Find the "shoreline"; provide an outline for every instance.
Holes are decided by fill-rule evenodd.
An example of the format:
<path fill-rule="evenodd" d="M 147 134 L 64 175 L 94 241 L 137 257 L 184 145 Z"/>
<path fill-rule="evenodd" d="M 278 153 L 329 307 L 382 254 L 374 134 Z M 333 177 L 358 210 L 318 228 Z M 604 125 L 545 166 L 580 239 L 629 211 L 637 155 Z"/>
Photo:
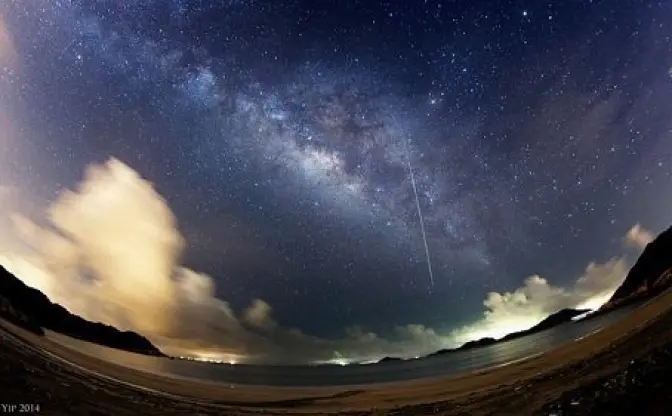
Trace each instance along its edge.
<path fill-rule="evenodd" d="M 68 376 L 67 384 L 97 382 L 115 391 L 123 390 L 129 394 L 141 394 L 151 396 L 158 400 L 174 402 L 193 407 L 195 411 L 205 414 L 209 411 L 246 414 L 264 412 L 307 414 L 317 412 L 321 413 L 387 411 L 394 413 L 406 408 L 437 406 L 459 409 L 471 408 L 471 414 L 480 414 L 479 407 L 485 406 L 497 397 L 508 396 L 527 389 L 519 386 L 536 385 L 537 407 L 554 400 L 573 388 L 578 388 L 610 373 L 617 372 L 635 357 L 645 354 L 657 345 L 672 340 L 672 329 L 666 331 L 658 342 L 648 342 L 639 349 L 629 348 L 625 353 L 616 351 L 629 341 L 633 342 L 639 332 L 660 319 L 672 316 L 672 293 L 668 292 L 647 305 L 632 311 L 620 321 L 594 334 L 539 355 L 533 356 L 505 365 L 455 376 L 359 386 L 331 387 L 277 387 L 224 385 L 197 381 L 172 379 L 108 363 L 63 346 L 52 340 L 36 336 L 4 322 L 1 327 L 17 338 L 17 343 L 28 344 L 28 352 L 63 367 Z M 566 369 L 593 361 L 608 360 L 602 365 L 591 365 L 592 371 L 577 379 L 567 379 Z M 622 356 L 617 360 L 604 356 L 615 352 Z"/>

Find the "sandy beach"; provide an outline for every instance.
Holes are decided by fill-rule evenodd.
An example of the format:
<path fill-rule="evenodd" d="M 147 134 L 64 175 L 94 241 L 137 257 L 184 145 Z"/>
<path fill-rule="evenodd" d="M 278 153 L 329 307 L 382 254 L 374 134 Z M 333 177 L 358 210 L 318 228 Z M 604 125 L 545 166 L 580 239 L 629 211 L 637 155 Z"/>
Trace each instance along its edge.
<path fill-rule="evenodd" d="M 597 333 L 544 354 L 504 366 L 448 379 L 435 379 L 342 388 L 281 388 L 220 385 L 171 379 L 132 370 L 89 357 L 42 337 L 38 337 L 9 324 L 3 323 L 1 350 L 3 387 L 1 395 L 3 403 L 40 404 L 40 414 L 158 414 L 314 414 L 337 413 L 362 414 L 593 414 L 586 399 L 581 399 L 583 390 L 609 385 L 637 362 L 660 356 L 672 346 L 672 293 L 668 293 L 645 306 L 636 310 L 620 322 Z M 665 384 L 663 390 L 661 400 L 669 399 L 670 387 Z"/>

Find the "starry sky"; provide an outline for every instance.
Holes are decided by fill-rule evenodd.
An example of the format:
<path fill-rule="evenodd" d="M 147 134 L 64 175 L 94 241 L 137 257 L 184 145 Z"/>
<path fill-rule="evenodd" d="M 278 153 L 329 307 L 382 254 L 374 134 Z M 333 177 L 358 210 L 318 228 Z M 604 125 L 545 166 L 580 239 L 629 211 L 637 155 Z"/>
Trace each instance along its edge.
<path fill-rule="evenodd" d="M 602 262 L 619 253 L 622 237 L 636 222 L 658 232 L 672 222 L 672 78 L 672 3 L 648 1 L 437 1 L 165 0 L 4 0 L 0 8 L 0 189 L 18 191 L 4 206 L 33 215 L 65 189 L 77 186 L 87 166 L 117 158 L 151 183 L 171 208 L 186 244 L 181 263 L 213 277 L 217 294 L 238 311 L 259 297 L 272 305 L 276 322 L 321 337 L 335 336 L 354 324 L 384 334 L 397 324 L 416 323 L 446 331 L 472 322 L 482 314 L 487 293 L 516 291 L 528 276 L 540 274 L 561 288 L 572 284 L 590 261 Z"/>

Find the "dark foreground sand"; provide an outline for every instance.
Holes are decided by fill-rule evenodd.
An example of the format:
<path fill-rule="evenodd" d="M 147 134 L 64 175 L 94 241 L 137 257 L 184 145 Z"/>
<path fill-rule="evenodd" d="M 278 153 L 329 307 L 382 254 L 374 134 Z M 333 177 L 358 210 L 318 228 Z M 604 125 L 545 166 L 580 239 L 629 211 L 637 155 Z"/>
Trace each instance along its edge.
<path fill-rule="evenodd" d="M 131 370 L 90 358 L 43 338 L 37 337 L 6 323 L 0 324 L 0 404 L 16 404 L 15 413 L 21 410 L 20 404 L 39 406 L 39 414 L 80 415 L 178 415 L 322 414 L 326 413 L 412 415 L 440 414 L 451 415 L 639 415 L 672 415 L 672 292 L 637 310 L 621 322 L 594 335 L 539 356 L 507 366 L 450 379 L 434 379 L 381 385 L 341 388 L 282 388 L 225 386 L 168 379 Z M 0 413 L 7 413 L 8 407 L 0 405 Z"/>

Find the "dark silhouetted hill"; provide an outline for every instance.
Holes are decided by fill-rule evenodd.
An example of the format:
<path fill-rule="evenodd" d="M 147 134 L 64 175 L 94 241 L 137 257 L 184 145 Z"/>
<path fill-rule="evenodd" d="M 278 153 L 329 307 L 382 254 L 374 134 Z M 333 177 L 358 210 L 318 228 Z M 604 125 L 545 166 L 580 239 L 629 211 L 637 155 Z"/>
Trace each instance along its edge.
<path fill-rule="evenodd" d="M 453 352 L 483 347 L 511 340 L 529 335 L 546 330 L 570 321 L 575 317 L 586 313 L 589 310 L 563 309 L 549 316 L 539 323 L 531 328 L 523 331 L 511 333 L 499 339 L 492 338 L 488 337 L 468 342 L 455 349 L 445 349 L 429 355 L 429 356 L 440 355 Z"/>
<path fill-rule="evenodd" d="M 389 362 L 394 362 L 403 361 L 401 358 L 397 357 L 391 357 L 387 356 L 378 361 L 377 364 L 379 364 Z"/>
<path fill-rule="evenodd" d="M 482 347 L 488 346 L 498 342 L 498 340 L 494 338 L 489 337 L 485 337 L 477 340 L 470 341 L 464 344 L 457 349 L 462 350 L 464 350 Z"/>
<path fill-rule="evenodd" d="M 513 333 L 506 336 L 501 340 L 505 340 L 540 332 L 570 321 L 574 318 L 590 311 L 591 310 L 572 309 L 566 308 L 568 309 L 563 309 L 549 316 L 533 327 L 527 330 Z"/>
<path fill-rule="evenodd" d="M 0 317 L 34 333 L 44 335 L 44 328 L 75 338 L 109 347 L 136 353 L 155 356 L 165 356 L 151 342 L 139 334 L 128 331 L 121 331 L 113 327 L 100 323 L 93 323 L 71 313 L 61 306 L 53 303 L 42 292 L 26 285 L 13 275 L 0 266 Z"/>
<path fill-rule="evenodd" d="M 607 311 L 639 301 L 647 300 L 663 292 L 672 285 L 672 227 L 659 235 L 655 240 L 648 244 L 635 264 L 628 273 L 627 277 L 608 302 L 600 308 L 600 311 Z"/>

